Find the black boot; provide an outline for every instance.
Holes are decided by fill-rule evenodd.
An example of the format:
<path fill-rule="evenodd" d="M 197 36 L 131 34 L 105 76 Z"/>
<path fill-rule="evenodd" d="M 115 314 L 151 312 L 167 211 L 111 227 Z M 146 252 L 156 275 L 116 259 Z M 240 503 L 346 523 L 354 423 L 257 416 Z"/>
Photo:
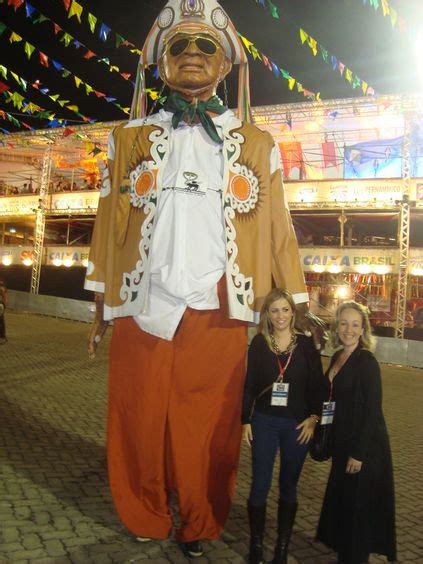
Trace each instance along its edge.
<path fill-rule="evenodd" d="M 287 564 L 288 551 L 288 547 L 290 540 L 297 510 L 298 504 L 296 503 L 286 503 L 280 500 L 278 508 L 278 534 L 275 549 L 274 559 L 272 560 L 272 564 Z"/>
<path fill-rule="evenodd" d="M 249 564 L 261 564 L 263 561 L 263 538 L 265 525 L 266 511 L 266 505 L 256 506 L 251 505 L 248 503 L 247 505 L 250 529 L 250 541 Z"/>

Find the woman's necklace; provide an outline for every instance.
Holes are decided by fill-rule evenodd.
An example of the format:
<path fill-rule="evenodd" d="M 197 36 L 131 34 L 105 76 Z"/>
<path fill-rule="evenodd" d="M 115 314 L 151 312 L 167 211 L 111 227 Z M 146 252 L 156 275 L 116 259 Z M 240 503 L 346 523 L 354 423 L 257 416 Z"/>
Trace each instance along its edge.
<path fill-rule="evenodd" d="M 270 333 L 270 339 L 273 351 L 278 355 L 287 354 L 291 353 L 294 349 L 296 345 L 297 341 L 296 333 L 292 332 L 291 335 L 290 341 L 288 345 L 285 350 L 281 350 L 278 344 L 274 335 Z"/>

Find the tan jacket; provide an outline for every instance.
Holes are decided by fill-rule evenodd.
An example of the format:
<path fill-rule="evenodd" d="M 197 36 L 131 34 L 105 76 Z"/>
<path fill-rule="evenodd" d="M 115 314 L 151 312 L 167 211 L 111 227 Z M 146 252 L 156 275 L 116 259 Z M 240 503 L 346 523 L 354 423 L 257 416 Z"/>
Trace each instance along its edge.
<path fill-rule="evenodd" d="M 272 276 L 275 286 L 287 288 L 294 294 L 304 294 L 306 290 L 297 243 L 283 189 L 281 166 L 271 174 L 270 157 L 275 145 L 270 134 L 234 118 L 223 130 L 224 140 L 223 148 L 224 168 L 222 203 L 226 234 L 226 276 L 230 317 L 247 321 L 257 320 L 253 312 L 259 312 L 264 298 L 272 288 Z M 162 176 L 169 152 L 170 126 L 154 123 L 154 116 L 147 124 L 129 128 L 119 125 L 114 131 L 115 156 L 104 173 L 86 280 L 86 288 L 105 294 L 105 319 L 136 315 L 145 311 L 149 287 L 150 251 L 154 235 L 157 205 L 162 190 Z"/>

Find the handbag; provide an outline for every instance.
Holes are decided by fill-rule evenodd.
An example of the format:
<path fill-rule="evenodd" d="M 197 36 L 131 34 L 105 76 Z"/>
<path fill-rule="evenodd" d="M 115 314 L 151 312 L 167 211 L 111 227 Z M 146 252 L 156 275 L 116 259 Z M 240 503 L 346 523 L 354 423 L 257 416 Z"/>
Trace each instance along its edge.
<path fill-rule="evenodd" d="M 319 423 L 316 427 L 311 443 L 309 451 L 311 458 L 316 461 L 325 461 L 331 458 L 332 454 L 333 435 L 332 434 L 332 424 L 322 425 Z"/>

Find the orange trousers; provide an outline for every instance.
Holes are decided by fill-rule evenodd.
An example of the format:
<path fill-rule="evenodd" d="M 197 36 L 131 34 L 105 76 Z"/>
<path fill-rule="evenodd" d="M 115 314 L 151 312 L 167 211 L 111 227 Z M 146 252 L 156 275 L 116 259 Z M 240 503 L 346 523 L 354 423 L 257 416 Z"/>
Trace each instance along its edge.
<path fill-rule="evenodd" d="M 187 309 L 173 341 L 163 340 L 141 331 L 131 317 L 115 320 L 110 355 L 108 428 L 108 463 L 110 487 L 114 503 L 122 522 L 135 535 L 161 539 L 168 537 L 173 525 L 168 503 L 171 494 L 176 491 L 179 506 L 180 524 L 175 537 L 180 541 L 217 538 L 222 531 L 231 506 L 239 454 L 241 433 L 240 414 L 245 371 L 245 358 L 247 343 L 247 328 L 244 322 L 228 319 L 225 305 L 219 310 L 200 311 Z M 223 285 L 219 284 L 220 304 L 227 303 Z"/>

